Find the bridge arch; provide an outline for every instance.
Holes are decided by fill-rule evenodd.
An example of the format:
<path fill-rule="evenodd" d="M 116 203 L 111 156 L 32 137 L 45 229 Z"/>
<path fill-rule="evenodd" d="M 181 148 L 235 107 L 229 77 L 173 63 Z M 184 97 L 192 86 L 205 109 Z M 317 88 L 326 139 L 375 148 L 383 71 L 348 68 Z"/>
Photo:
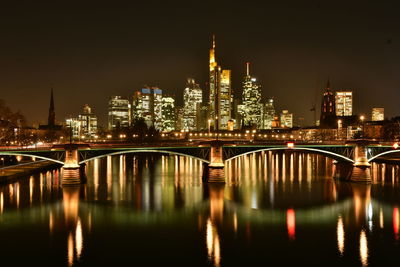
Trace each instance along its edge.
<path fill-rule="evenodd" d="M 369 158 L 368 161 L 369 162 L 370 162 L 379 157 L 387 154 L 396 153 L 400 153 L 400 150 L 388 150 L 390 151 L 385 151 L 373 156 L 374 157 Z"/>
<path fill-rule="evenodd" d="M 92 160 L 109 156 L 119 155 L 135 153 L 154 153 L 165 154 L 181 156 L 192 158 L 200 161 L 205 163 L 209 163 L 209 161 L 198 157 L 187 154 L 177 152 L 173 151 L 164 150 L 150 149 L 144 149 L 136 150 L 138 149 L 134 150 L 126 150 L 109 153 L 107 153 L 93 157 L 88 158 L 79 162 L 79 164 L 82 164 Z"/>
<path fill-rule="evenodd" d="M 297 150 L 302 151 L 313 152 L 316 154 L 322 154 L 328 157 L 336 160 L 339 159 L 343 160 L 347 162 L 354 163 L 354 160 L 340 154 L 324 150 L 314 148 L 302 147 L 297 147 L 289 148 L 285 146 L 286 147 L 281 147 L 265 148 L 247 152 L 236 155 L 235 156 L 225 160 L 225 161 L 229 161 L 238 158 L 238 157 L 259 152 L 268 151 L 280 151 L 285 150 L 290 151 Z"/>
<path fill-rule="evenodd" d="M 2 151 L 1 150 L 0 155 L 7 156 L 21 156 L 26 157 L 37 158 L 50 161 L 64 165 L 64 162 L 51 158 L 38 155 L 26 153 L 16 152 L 9 151 L 5 152 L 6 151 Z"/>

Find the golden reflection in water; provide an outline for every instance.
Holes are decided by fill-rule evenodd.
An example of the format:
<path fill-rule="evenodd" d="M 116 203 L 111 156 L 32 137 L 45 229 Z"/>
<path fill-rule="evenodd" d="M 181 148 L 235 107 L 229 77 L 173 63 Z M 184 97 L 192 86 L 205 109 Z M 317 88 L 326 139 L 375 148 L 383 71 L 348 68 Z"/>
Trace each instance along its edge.
<path fill-rule="evenodd" d="M 337 228 L 337 237 L 338 249 L 340 253 L 341 257 L 343 255 L 344 251 L 345 237 L 345 233 L 344 229 L 343 220 L 341 216 L 339 215 L 338 219 Z"/>
<path fill-rule="evenodd" d="M 216 226 L 212 223 L 210 217 L 207 221 L 206 232 L 206 240 L 208 255 L 209 260 L 214 263 L 214 267 L 219 267 L 220 265 L 221 258 L 220 249 L 220 242 L 219 237 Z"/>
<path fill-rule="evenodd" d="M 75 243 L 77 258 L 79 259 L 81 255 L 83 246 L 83 239 L 82 230 L 81 221 L 78 217 L 78 220 L 75 232 Z"/>
<path fill-rule="evenodd" d="M 4 196 L 2 191 L 0 194 L 0 213 L 2 214 L 3 213 L 4 203 Z"/>
<path fill-rule="evenodd" d="M 15 184 L 16 190 L 16 201 L 17 209 L 19 208 L 20 198 L 20 190 L 19 183 L 17 183 Z"/>
<path fill-rule="evenodd" d="M 67 187 L 63 188 L 63 203 L 65 219 L 67 225 L 72 224 L 73 224 L 77 221 L 78 215 L 79 195 L 79 188 L 70 187 Z"/>
<path fill-rule="evenodd" d="M 362 265 L 363 266 L 367 266 L 368 264 L 368 248 L 367 239 L 366 235 L 365 230 L 362 230 L 360 234 L 360 257 Z"/>
<path fill-rule="evenodd" d="M 371 185 L 357 184 L 351 184 L 351 186 L 353 193 L 354 210 L 355 214 L 355 218 L 356 224 L 363 224 L 368 217 L 369 207 L 369 206 L 371 202 Z"/>
<path fill-rule="evenodd" d="M 54 212 L 50 211 L 49 218 L 49 227 L 50 235 L 53 231 L 54 227 L 54 220 L 53 213 Z"/>
<path fill-rule="evenodd" d="M 296 225 L 295 218 L 295 213 L 294 209 L 289 209 L 287 210 L 286 219 L 288 234 L 288 236 L 290 240 L 295 240 L 295 223 Z"/>
<path fill-rule="evenodd" d="M 380 228 L 384 228 L 384 219 L 383 212 L 382 208 L 380 208 L 379 221 Z"/>
<path fill-rule="evenodd" d="M 67 252 L 68 262 L 68 266 L 72 266 L 73 265 L 74 255 L 73 238 L 72 233 L 69 233 L 68 240 L 68 247 Z"/>

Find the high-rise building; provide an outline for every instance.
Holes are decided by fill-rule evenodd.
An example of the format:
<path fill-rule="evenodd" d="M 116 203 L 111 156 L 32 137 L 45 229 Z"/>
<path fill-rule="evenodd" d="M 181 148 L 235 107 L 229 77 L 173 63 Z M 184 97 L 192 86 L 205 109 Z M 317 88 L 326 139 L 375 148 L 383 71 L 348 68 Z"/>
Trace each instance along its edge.
<path fill-rule="evenodd" d="M 282 110 L 282 113 L 280 115 L 280 124 L 282 128 L 292 128 L 293 126 L 293 113 L 289 113 L 289 111 L 287 110 Z"/>
<path fill-rule="evenodd" d="M 231 118 L 231 113 L 232 109 L 231 107 L 232 101 L 231 78 L 231 70 L 222 70 L 220 66 L 217 65 L 215 54 L 215 38 L 213 35 L 213 40 L 212 47 L 210 50 L 210 58 L 209 62 L 210 74 L 210 81 L 209 88 L 210 86 L 209 105 L 209 118 L 215 129 L 216 125 L 219 129 L 227 129 L 228 122 Z"/>
<path fill-rule="evenodd" d="M 169 96 L 163 96 L 162 101 L 162 120 L 161 118 L 162 124 L 162 131 L 165 132 L 169 132 L 175 130 L 175 126 L 176 122 L 175 117 L 176 119 L 175 112 L 175 100 L 173 97 Z"/>
<path fill-rule="evenodd" d="M 184 96 L 183 119 L 183 130 L 199 130 L 200 126 L 199 119 L 200 121 L 200 112 L 202 101 L 202 90 L 198 84 L 194 82 L 196 81 L 190 77 L 187 81 L 186 87 L 184 90 Z"/>
<path fill-rule="evenodd" d="M 135 92 L 133 98 L 133 115 L 135 120 L 139 118 L 143 118 L 148 127 L 153 126 L 158 130 L 162 130 L 163 126 L 162 119 L 162 90 L 157 87 L 145 87 L 140 90 Z"/>
<path fill-rule="evenodd" d="M 261 86 L 257 82 L 256 78 L 250 76 L 249 69 L 249 63 L 246 63 L 247 68 L 246 74 L 244 78 L 243 84 L 242 101 L 241 109 L 240 111 L 242 116 L 243 124 L 246 126 L 250 126 L 254 125 L 258 128 L 262 128 L 262 115 L 263 109 L 261 101 Z"/>
<path fill-rule="evenodd" d="M 332 91 L 331 92 L 330 83 L 328 79 L 327 85 L 323 94 L 321 105 L 320 127 L 325 128 L 336 128 L 337 126 L 336 118 L 335 99 L 333 92 Z"/>
<path fill-rule="evenodd" d="M 80 135 L 82 135 L 86 137 L 84 138 L 94 139 L 97 134 L 97 115 L 93 114 L 91 109 L 89 105 L 85 104 L 83 108 L 83 114 L 80 114 L 78 117 L 80 124 Z"/>
<path fill-rule="evenodd" d="M 383 121 L 384 119 L 384 108 L 372 108 L 372 121 Z"/>
<path fill-rule="evenodd" d="M 339 116 L 352 116 L 352 109 L 353 95 L 352 91 L 337 91 L 335 94 L 335 101 L 336 115 Z"/>
<path fill-rule="evenodd" d="M 80 118 L 75 118 L 71 117 L 66 119 L 66 127 L 69 133 L 70 138 L 75 139 L 80 139 L 81 135 L 80 136 L 81 128 L 81 123 L 79 119 Z"/>
<path fill-rule="evenodd" d="M 272 123 L 274 119 L 275 113 L 273 98 L 268 98 L 264 106 L 262 119 L 263 123 L 263 129 L 271 129 L 272 127 Z"/>
<path fill-rule="evenodd" d="M 120 96 L 112 96 L 109 101 L 108 106 L 108 129 L 111 130 L 115 130 L 121 128 L 127 128 L 130 126 L 131 122 L 131 106 L 128 100 L 124 99 Z"/>

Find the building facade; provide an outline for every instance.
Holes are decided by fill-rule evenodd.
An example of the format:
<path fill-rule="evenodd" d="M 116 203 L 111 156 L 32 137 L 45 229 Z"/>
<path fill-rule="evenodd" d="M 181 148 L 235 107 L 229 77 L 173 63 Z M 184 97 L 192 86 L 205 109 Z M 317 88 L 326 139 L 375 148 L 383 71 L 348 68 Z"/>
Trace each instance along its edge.
<path fill-rule="evenodd" d="M 92 139 L 96 138 L 97 134 L 98 123 L 97 117 L 96 115 L 92 113 L 92 111 L 91 107 L 87 104 L 85 104 L 83 108 L 83 113 L 78 116 L 78 117 L 80 124 L 80 134 L 84 136 L 86 137 L 84 138 Z"/>
<path fill-rule="evenodd" d="M 240 110 L 242 116 L 243 124 L 246 126 L 254 126 L 257 128 L 262 128 L 263 123 L 262 119 L 263 107 L 261 100 L 261 86 L 257 82 L 256 78 L 250 76 L 249 67 L 249 63 L 247 63 L 246 74 L 244 78 L 243 84 L 242 99 L 242 104 Z"/>
<path fill-rule="evenodd" d="M 353 95 L 352 91 L 337 91 L 335 94 L 335 101 L 336 115 L 339 116 L 352 116 L 353 107 Z"/>
<path fill-rule="evenodd" d="M 169 96 L 163 96 L 162 101 L 162 120 L 161 118 L 162 124 L 162 131 L 165 132 L 170 132 L 174 130 L 175 130 L 176 126 L 175 105 L 175 100 L 173 97 Z"/>
<path fill-rule="evenodd" d="M 162 94 L 162 90 L 157 87 L 145 87 L 140 90 L 135 92 L 133 98 L 132 107 L 133 105 L 133 116 L 135 120 L 140 119 L 138 118 L 143 118 L 148 127 L 154 126 L 158 130 L 163 130 L 162 113 L 162 101 L 163 99 Z"/>
<path fill-rule="evenodd" d="M 262 129 L 272 129 L 272 123 L 274 119 L 275 113 L 274 103 L 273 98 L 268 98 L 263 108 L 262 121 L 263 124 Z"/>
<path fill-rule="evenodd" d="M 183 129 L 192 131 L 193 130 L 200 130 L 200 110 L 202 105 L 203 99 L 202 101 L 203 95 L 202 90 L 199 85 L 200 84 L 195 83 L 195 80 L 191 78 L 188 78 L 186 86 L 184 90 L 184 96 L 183 94 L 184 99 Z"/>
<path fill-rule="evenodd" d="M 127 128 L 130 126 L 131 122 L 131 106 L 128 100 L 124 99 L 120 96 L 112 96 L 109 101 L 108 106 L 108 130 L 112 131 L 121 128 Z"/>
<path fill-rule="evenodd" d="M 319 126 L 322 128 L 336 128 L 337 126 L 336 118 L 335 97 L 332 91 L 331 92 L 330 83 L 328 79 L 327 85 L 323 94 L 321 105 L 321 111 L 320 122 Z"/>
<path fill-rule="evenodd" d="M 293 113 L 289 113 L 289 111 L 287 110 L 282 110 L 282 113 L 280 115 L 280 123 L 282 128 L 293 128 Z"/>
<path fill-rule="evenodd" d="M 372 121 L 383 121 L 384 119 L 384 108 L 372 108 Z"/>

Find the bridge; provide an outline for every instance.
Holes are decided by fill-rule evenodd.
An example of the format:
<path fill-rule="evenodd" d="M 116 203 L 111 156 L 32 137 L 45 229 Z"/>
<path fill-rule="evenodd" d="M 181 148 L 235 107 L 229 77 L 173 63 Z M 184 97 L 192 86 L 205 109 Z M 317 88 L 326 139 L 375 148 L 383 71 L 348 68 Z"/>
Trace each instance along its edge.
<path fill-rule="evenodd" d="M 137 145 L 124 143 L 114 144 L 59 144 L 39 149 L 31 148 L 0 148 L 0 155 L 33 157 L 51 161 L 61 164 L 63 168 L 63 185 L 82 183 L 85 173 L 85 163 L 94 159 L 108 156 L 132 153 L 157 153 L 184 156 L 196 159 L 203 162 L 204 167 L 203 176 L 206 182 L 225 182 L 224 167 L 226 162 L 244 155 L 264 151 L 279 151 L 302 152 L 320 154 L 333 159 L 336 166 L 335 177 L 356 182 L 371 182 L 370 167 L 370 162 L 381 156 L 400 151 L 397 147 L 386 144 L 374 143 L 368 140 L 356 140 L 347 142 L 305 143 L 283 142 L 257 143 L 251 143 L 218 141 L 174 143 L 165 143 L 145 145 Z"/>

